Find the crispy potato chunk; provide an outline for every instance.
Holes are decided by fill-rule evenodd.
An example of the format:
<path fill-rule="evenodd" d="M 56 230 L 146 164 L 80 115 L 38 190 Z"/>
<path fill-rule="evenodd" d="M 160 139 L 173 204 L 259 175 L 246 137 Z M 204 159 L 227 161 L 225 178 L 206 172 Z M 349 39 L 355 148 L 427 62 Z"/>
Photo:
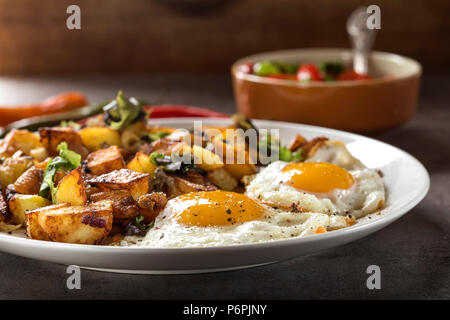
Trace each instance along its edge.
<path fill-rule="evenodd" d="M 149 156 L 139 152 L 137 152 L 134 158 L 127 164 L 127 168 L 134 171 L 143 173 L 147 173 L 151 176 L 149 177 L 152 178 L 155 170 L 158 167 L 151 163 L 150 158 Z"/>
<path fill-rule="evenodd" d="M 57 203 L 68 203 L 74 206 L 81 206 L 87 204 L 87 198 L 85 185 L 81 168 L 78 168 L 73 170 L 63 178 L 62 177 L 61 181 L 58 183 L 54 201 Z"/>
<path fill-rule="evenodd" d="M 14 183 L 14 188 L 18 193 L 25 194 L 38 194 L 41 186 L 44 172 L 43 170 L 33 166 L 24 172 Z"/>
<path fill-rule="evenodd" d="M 17 151 L 12 157 L 6 159 L 0 167 L 0 180 L 3 191 L 10 184 L 12 184 L 29 168 L 33 165 L 33 160 L 29 157 L 20 155 L 21 151 Z"/>
<path fill-rule="evenodd" d="M 202 169 L 206 171 L 211 171 L 220 168 L 224 167 L 221 157 L 206 149 L 196 145 L 194 145 L 191 147 L 185 144 L 182 143 L 174 149 L 178 149 L 178 155 L 182 155 L 188 153 L 192 154 L 195 165 Z"/>
<path fill-rule="evenodd" d="M 289 150 L 293 152 L 294 151 L 298 150 L 301 147 L 307 143 L 307 142 L 306 138 L 299 134 L 298 133 L 290 143 L 288 147 Z"/>
<path fill-rule="evenodd" d="M 5 221 L 7 217 L 9 212 L 7 203 L 6 202 L 5 198 L 1 189 L 0 187 L 0 222 Z"/>
<path fill-rule="evenodd" d="M 147 193 L 149 189 L 150 174 L 139 173 L 135 171 L 128 169 L 122 169 L 120 170 L 116 170 L 106 174 L 96 177 L 89 179 L 87 182 L 96 186 L 102 191 L 114 190 L 123 189 L 129 190 L 134 200 L 136 200 L 139 196 Z"/>
<path fill-rule="evenodd" d="M 37 240 L 51 241 L 51 240 L 47 233 L 42 228 L 39 223 L 38 218 L 40 214 L 44 214 L 49 211 L 56 210 L 62 208 L 69 207 L 69 203 L 65 203 L 61 204 L 52 205 L 41 208 L 38 210 L 34 210 L 26 212 L 26 229 L 28 237 Z"/>
<path fill-rule="evenodd" d="M 128 190 L 111 190 L 111 191 L 95 193 L 90 196 L 90 202 L 93 203 L 104 200 L 112 201 L 113 205 L 113 211 L 114 223 L 118 223 L 122 225 L 127 224 L 139 214 L 139 208 Z"/>
<path fill-rule="evenodd" d="M 209 172 L 207 176 L 210 181 L 220 189 L 222 190 L 229 191 L 234 190 L 238 185 L 238 181 L 232 176 L 224 169 L 220 168 Z"/>
<path fill-rule="evenodd" d="M 302 146 L 301 151 L 302 149 L 302 155 L 305 159 L 309 157 L 314 155 L 317 150 L 329 139 L 325 137 L 317 137 L 310 140 Z"/>
<path fill-rule="evenodd" d="M 164 208 L 167 204 L 168 200 L 165 194 L 161 192 L 153 192 L 155 193 L 146 194 L 141 196 L 137 199 L 137 203 L 140 209 L 140 213 L 144 218 L 144 223 L 149 223 L 153 221 L 156 217 Z"/>
<path fill-rule="evenodd" d="M 108 235 L 112 228 L 113 214 L 112 201 L 102 201 L 86 206 L 70 206 L 58 207 L 52 206 L 43 208 L 29 212 L 26 217 L 37 215 L 37 222 L 41 229 L 40 231 L 44 231 L 50 240 L 58 242 L 85 244 L 100 244 Z"/>
<path fill-rule="evenodd" d="M 89 127 L 83 129 L 79 131 L 83 144 L 92 152 L 100 149 L 106 146 L 114 146 L 112 145 L 121 146 L 121 141 L 119 132 L 110 128 L 106 127 Z"/>
<path fill-rule="evenodd" d="M 178 195 L 198 191 L 210 191 L 217 190 L 217 188 L 209 182 L 207 178 L 198 173 L 194 172 L 186 172 L 188 173 L 177 175 L 174 174 L 168 175 L 174 179 L 174 186 L 176 190 L 176 195 Z"/>
<path fill-rule="evenodd" d="M 245 145 L 239 145 L 233 146 L 224 142 L 221 138 L 217 138 L 212 141 L 216 154 L 223 158 L 224 165 L 224 169 L 231 175 L 235 178 L 239 180 L 248 175 L 255 173 L 255 161 L 251 160 L 249 153 L 245 149 Z M 227 159 L 230 155 L 235 155 L 231 159 Z"/>
<path fill-rule="evenodd" d="M 9 208 L 15 223 L 19 224 L 23 224 L 26 219 L 26 211 L 48 206 L 52 203 L 47 199 L 44 198 L 37 195 L 30 195 L 26 194 L 22 195 L 21 194 L 17 194 L 13 196 L 8 202 Z"/>
<path fill-rule="evenodd" d="M 21 151 L 27 155 L 31 155 L 31 150 L 38 148 L 42 148 L 43 146 L 38 136 L 30 131 L 14 129 L 8 133 L 5 138 L 0 149 L 0 154 L 5 154 L 11 156 L 17 151 Z"/>
<path fill-rule="evenodd" d="M 81 155 L 82 158 L 85 159 L 88 153 L 88 149 L 83 145 L 81 137 L 75 129 L 68 127 L 49 127 L 45 128 L 40 128 L 39 131 L 40 138 L 42 143 L 52 157 L 58 154 L 57 150 L 57 146 L 63 141 L 67 142 L 69 149 L 76 152 Z"/>
<path fill-rule="evenodd" d="M 97 151 L 90 153 L 87 158 L 87 167 L 92 174 L 97 175 L 101 175 L 110 172 L 114 170 L 119 170 L 125 167 L 123 158 L 121 152 L 117 146 L 112 146 L 105 149 L 101 149 Z"/>

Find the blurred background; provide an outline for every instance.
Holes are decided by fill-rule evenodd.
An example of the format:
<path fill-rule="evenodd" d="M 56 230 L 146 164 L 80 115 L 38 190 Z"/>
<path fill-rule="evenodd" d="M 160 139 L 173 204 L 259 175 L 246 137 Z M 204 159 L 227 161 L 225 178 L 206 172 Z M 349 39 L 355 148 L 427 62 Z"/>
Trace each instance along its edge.
<path fill-rule="evenodd" d="M 417 59 L 427 68 L 450 68 L 450 1 L 434 0 L 386 0 L 382 1 L 334 0 L 153 0 L 75 0 L 39 0 L 0 0 L 0 75 L 22 75 L 108 73 L 213 73 L 228 72 L 232 62 L 243 56 L 268 50 L 307 47 L 350 47 L 345 28 L 345 21 L 352 10 L 361 5 L 378 4 L 381 9 L 381 28 L 374 49 L 402 54 Z M 82 30 L 70 31 L 66 28 L 66 7 L 75 3 L 81 7 Z"/>

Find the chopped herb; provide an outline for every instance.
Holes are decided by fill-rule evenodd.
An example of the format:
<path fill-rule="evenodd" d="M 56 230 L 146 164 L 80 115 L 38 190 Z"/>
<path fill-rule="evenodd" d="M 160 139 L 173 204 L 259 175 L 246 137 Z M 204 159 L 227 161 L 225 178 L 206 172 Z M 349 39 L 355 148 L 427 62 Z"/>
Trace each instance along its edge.
<path fill-rule="evenodd" d="M 138 120 L 140 116 L 144 114 L 141 109 L 142 103 L 135 98 L 128 98 L 123 95 L 122 91 L 119 91 L 117 96 L 115 100 L 106 105 L 103 109 L 105 113 L 105 122 L 113 129 L 118 130 Z"/>
<path fill-rule="evenodd" d="M 155 152 L 153 152 L 150 156 L 150 162 L 156 166 L 157 166 L 160 164 L 155 160 L 160 159 L 161 159 L 165 157 L 164 154 L 159 153 Z"/>
<path fill-rule="evenodd" d="M 153 222 L 146 224 L 144 222 L 144 218 L 143 216 L 139 214 L 133 221 L 129 223 L 125 230 L 125 235 L 132 236 L 130 235 L 140 236 L 144 236 L 147 232 L 153 225 Z"/>
<path fill-rule="evenodd" d="M 76 168 L 81 165 L 81 156 L 73 151 L 69 150 L 66 142 L 61 142 L 57 147 L 58 152 L 59 150 L 59 155 L 51 160 L 49 162 L 44 173 L 43 181 L 40 188 L 39 195 L 43 197 L 48 197 L 50 191 L 52 201 L 54 202 L 54 198 L 56 193 L 57 188 L 55 187 L 53 179 L 57 171 L 71 170 Z"/>
<path fill-rule="evenodd" d="M 273 155 L 279 154 L 277 160 L 281 160 L 287 162 L 298 161 L 302 161 L 301 148 L 293 152 L 286 147 L 281 145 L 279 141 L 273 139 L 275 138 L 268 134 L 260 138 L 258 145 L 258 150 L 260 158 L 264 157 L 261 151 L 265 150 L 265 152 L 269 158 Z"/>
<path fill-rule="evenodd" d="M 156 133 L 148 133 L 148 138 L 149 136 L 150 142 L 152 142 L 158 140 L 165 137 L 171 133 L 168 132 L 160 132 Z"/>
<path fill-rule="evenodd" d="M 78 123 L 74 121 L 69 121 L 63 120 L 60 124 L 61 127 L 71 127 L 75 129 L 81 129 L 82 126 Z"/>

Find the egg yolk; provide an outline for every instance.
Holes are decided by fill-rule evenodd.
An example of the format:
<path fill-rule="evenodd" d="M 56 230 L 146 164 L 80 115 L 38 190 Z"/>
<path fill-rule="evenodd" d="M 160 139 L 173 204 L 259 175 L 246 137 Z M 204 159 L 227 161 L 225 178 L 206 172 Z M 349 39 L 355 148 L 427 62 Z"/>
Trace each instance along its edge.
<path fill-rule="evenodd" d="M 233 192 L 221 191 L 205 191 L 203 192 L 194 192 L 182 195 L 176 198 L 182 203 L 189 204 L 187 208 L 177 213 L 176 218 L 181 223 L 191 226 L 222 226 L 254 220 L 262 216 L 264 208 L 259 204 L 245 195 Z"/>
<path fill-rule="evenodd" d="M 314 162 L 304 162 L 296 163 L 294 162 L 289 164 L 282 169 L 283 172 L 291 173 L 290 178 L 286 183 L 297 189 L 317 193 L 326 193 L 336 189 L 348 189 L 354 184 L 354 180 L 353 176 L 341 167 L 330 163 Z"/>

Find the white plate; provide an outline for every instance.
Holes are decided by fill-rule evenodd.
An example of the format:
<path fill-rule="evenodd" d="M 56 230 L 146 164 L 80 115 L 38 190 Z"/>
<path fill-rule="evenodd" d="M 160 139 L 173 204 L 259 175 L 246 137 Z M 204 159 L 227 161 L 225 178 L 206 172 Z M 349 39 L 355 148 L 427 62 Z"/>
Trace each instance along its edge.
<path fill-rule="evenodd" d="M 203 248 L 169 248 L 161 249 L 137 247 L 135 248 L 82 245 L 48 242 L 28 239 L 16 235 L 0 234 L 0 250 L 16 255 L 63 264 L 71 264 L 97 270 L 119 272 L 165 274 L 208 272 L 230 270 L 271 263 L 314 253 L 320 250 L 331 248 L 362 238 L 388 225 L 409 211 L 425 197 L 429 188 L 429 176 L 423 165 L 410 155 L 399 149 L 379 141 L 354 134 L 318 127 L 282 122 L 255 120 L 255 125 L 261 128 L 280 129 L 281 141 L 288 142 L 297 132 L 308 138 L 324 135 L 332 139 L 337 139 L 346 143 L 348 149 L 368 167 L 382 170 L 388 195 L 386 208 L 382 210 L 381 215 L 372 215 L 370 219 L 364 218 L 353 226 L 324 234 L 265 243 Z M 173 119 L 154 119 L 151 123 L 168 126 L 191 128 L 195 119 L 191 118 L 175 118 Z M 230 123 L 228 119 L 201 119 L 205 125 L 225 125 Z"/>

